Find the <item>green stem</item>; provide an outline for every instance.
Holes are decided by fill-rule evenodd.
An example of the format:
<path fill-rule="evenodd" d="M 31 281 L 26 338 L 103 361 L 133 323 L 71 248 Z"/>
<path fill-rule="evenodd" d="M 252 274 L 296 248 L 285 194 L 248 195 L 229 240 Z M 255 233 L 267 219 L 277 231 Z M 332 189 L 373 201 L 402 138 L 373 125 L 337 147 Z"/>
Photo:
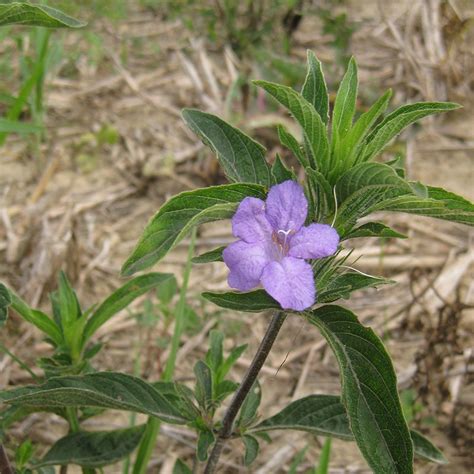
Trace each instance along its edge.
<path fill-rule="evenodd" d="M 19 364 L 22 368 L 28 372 L 36 383 L 40 383 L 41 381 L 37 375 L 29 368 L 27 364 L 20 359 L 7 349 L 4 345 L 0 343 L 0 351 L 4 352 L 5 353 L 13 360 Z"/>
<path fill-rule="evenodd" d="M 186 296 L 191 268 L 191 260 L 193 256 L 196 233 L 196 228 L 192 232 L 183 279 L 180 294 L 175 313 L 175 325 L 171 343 L 170 351 L 161 380 L 167 381 L 171 381 L 173 376 L 175 367 L 178 350 L 185 323 Z M 160 420 L 153 417 L 149 417 L 142 440 L 137 453 L 135 464 L 133 470 L 133 474 L 144 474 L 152 454 L 160 428 Z"/>

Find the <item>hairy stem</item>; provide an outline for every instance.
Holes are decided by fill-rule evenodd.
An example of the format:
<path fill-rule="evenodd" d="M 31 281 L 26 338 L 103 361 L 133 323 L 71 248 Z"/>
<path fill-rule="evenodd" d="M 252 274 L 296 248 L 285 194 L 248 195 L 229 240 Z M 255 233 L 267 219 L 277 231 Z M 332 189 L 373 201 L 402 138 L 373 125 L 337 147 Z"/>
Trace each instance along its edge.
<path fill-rule="evenodd" d="M 0 442 L 0 474 L 14 474 L 14 471 L 10 463 L 6 452 L 4 446 Z"/>
<path fill-rule="evenodd" d="M 235 393 L 229 406 L 224 416 L 221 428 L 205 468 L 204 474 L 213 474 L 217 466 L 222 451 L 225 444 L 232 434 L 234 421 L 244 401 L 257 378 L 260 371 L 286 318 L 285 312 L 278 312 L 273 316 L 265 334 L 244 378 L 238 389 Z"/>

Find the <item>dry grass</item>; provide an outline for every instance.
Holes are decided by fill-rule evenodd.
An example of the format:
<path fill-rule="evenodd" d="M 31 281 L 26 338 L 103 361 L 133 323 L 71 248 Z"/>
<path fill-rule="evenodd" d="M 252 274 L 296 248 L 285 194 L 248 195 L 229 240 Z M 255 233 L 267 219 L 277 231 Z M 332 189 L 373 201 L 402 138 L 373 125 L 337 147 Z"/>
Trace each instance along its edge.
<path fill-rule="evenodd" d="M 226 99 L 243 66 L 230 49 L 214 51 L 176 22 L 159 21 L 146 11 L 136 11 L 125 20 L 113 25 L 104 20 L 94 26 L 103 35 L 105 58 L 96 69 L 79 62 L 77 78 L 50 77 L 48 91 L 48 140 L 35 163 L 24 141 L 10 139 L 0 159 L 0 277 L 34 306 L 44 306 L 60 267 L 69 273 L 85 305 L 93 304 L 120 283 L 119 270 L 147 220 L 166 198 L 180 191 L 220 182 L 224 179 L 210 156 L 181 122 L 180 108 L 192 105 L 222 115 L 231 114 Z M 474 302 L 472 232 L 465 227 L 421 218 L 393 215 L 383 216 L 392 226 L 409 235 L 409 240 L 383 243 L 359 239 L 355 244 L 356 267 L 397 280 L 396 287 L 360 292 L 347 304 L 382 335 L 395 361 L 401 389 L 415 388 L 424 406 L 414 423 L 442 446 L 451 462 L 446 468 L 417 463 L 417 473 L 472 473 L 473 353 L 472 345 Z M 389 3 L 348 1 L 349 17 L 359 24 L 351 46 L 360 66 L 363 95 L 371 93 L 369 87 L 394 87 L 396 102 L 420 100 L 456 100 L 466 108 L 443 119 L 425 120 L 420 131 L 406 134 L 409 175 L 473 198 L 473 57 L 468 38 L 474 35 L 469 2 L 432 0 Z M 314 392 L 337 393 L 340 385 L 334 360 L 317 333 L 298 320 L 288 321 L 261 376 L 264 396 L 261 412 L 269 416 L 289 401 Z M 201 289 L 225 289 L 226 270 L 220 263 L 193 268 L 189 299 L 204 319 L 199 332 L 187 336 L 179 354 L 177 378 L 188 377 L 195 361 L 205 353 L 208 330 L 216 326 L 228 333 L 227 347 L 246 341 L 250 347 L 232 375 L 238 380 L 263 334 L 268 317 L 217 311 L 197 298 Z M 155 340 L 171 331 L 160 322 L 151 330 L 139 328 L 126 312 L 112 320 L 97 335 L 106 345 L 96 362 L 97 367 L 132 372 L 136 352 L 141 349 L 143 373 L 151 379 L 157 379 L 167 353 L 156 347 Z M 275 434 L 273 444 L 262 446 L 262 453 L 250 471 L 241 468 L 240 445 L 224 452 L 225 472 L 285 473 L 294 454 L 310 442 L 307 459 L 317 460 L 320 442 L 302 433 Z M 171 473 L 175 457 L 191 457 L 195 435 L 180 428 L 166 427 L 149 472 Z M 12 351 L 31 363 L 50 352 L 35 330 L 13 317 L 2 337 Z M 26 435 L 45 445 L 53 442 L 67 428 L 59 418 L 34 414 L 11 430 L 12 440 L 20 441 Z M 324 60 L 331 60 L 333 54 L 314 17 L 305 18 L 296 34 L 293 57 L 303 62 L 306 48 L 311 48 Z M 262 126 L 276 122 L 275 114 L 266 114 L 257 107 L 235 110 L 232 118 L 266 143 L 272 158 L 279 149 L 273 131 Z M 352 445 L 334 442 L 331 473 L 370 472 Z M 231 241 L 230 226 L 222 222 L 201 229 L 197 250 L 206 250 Z M 0 387 L 26 383 L 30 379 L 8 356 L 0 356 Z M 116 144 L 97 147 L 83 144 L 88 135 L 105 124 L 118 129 L 120 140 Z M 180 273 L 186 252 L 186 241 L 159 266 L 157 270 Z M 146 37 L 139 54 L 130 56 L 125 66 L 119 57 L 119 44 Z M 89 427 L 112 427 L 127 424 L 127 415 L 114 414 L 90 422 Z M 430 415 L 438 422 L 428 426 L 423 420 Z M 78 38 L 72 35 L 66 39 L 71 48 Z M 120 472 L 117 466 L 107 472 Z"/>

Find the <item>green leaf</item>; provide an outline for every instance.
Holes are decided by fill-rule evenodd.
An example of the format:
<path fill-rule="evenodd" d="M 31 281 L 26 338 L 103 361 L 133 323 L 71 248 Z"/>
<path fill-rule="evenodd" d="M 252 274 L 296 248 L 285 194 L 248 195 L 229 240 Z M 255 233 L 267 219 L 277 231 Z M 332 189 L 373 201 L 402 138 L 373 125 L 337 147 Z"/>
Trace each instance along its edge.
<path fill-rule="evenodd" d="M 130 275 L 140 270 L 150 267 L 162 258 L 194 227 L 204 223 L 232 217 L 238 205 L 245 197 L 250 196 L 261 198 L 265 198 L 265 191 L 262 186 L 253 184 L 228 184 L 189 191 L 176 195 L 163 205 L 147 225 L 136 247 L 122 268 L 122 274 Z"/>
<path fill-rule="evenodd" d="M 187 422 L 180 412 L 171 402 L 171 398 L 143 380 L 126 374 L 113 372 L 99 372 L 80 376 L 53 377 L 42 385 L 30 386 L 0 392 L 0 401 L 21 406 L 44 406 L 53 408 L 72 407 L 90 407 L 114 409 L 141 413 L 156 417 L 166 422 L 180 424 Z"/>
<path fill-rule="evenodd" d="M 8 307 L 11 303 L 11 297 L 9 292 L 7 288 L 1 282 L 0 285 L 0 327 L 4 325 L 7 319 L 8 313 Z"/>
<path fill-rule="evenodd" d="M 72 28 L 79 28 L 83 27 L 87 24 L 71 17 L 56 9 L 45 5 L 37 4 L 33 4 L 25 2 L 12 2 L 0 4 L 0 26 L 14 24 L 18 24 L 32 26 L 39 26 L 53 28 L 61 28 L 65 27 Z"/>
<path fill-rule="evenodd" d="M 14 293 L 10 291 L 11 301 L 11 306 L 23 319 L 37 327 L 53 341 L 56 346 L 58 346 L 62 343 L 63 337 L 60 330 L 53 320 L 41 311 L 32 309 L 20 298 Z"/>
<path fill-rule="evenodd" d="M 249 292 L 241 293 L 233 292 L 219 293 L 205 292 L 201 295 L 206 299 L 219 306 L 224 308 L 248 312 L 261 312 L 270 309 L 281 309 L 281 305 L 262 289 Z"/>
<path fill-rule="evenodd" d="M 308 50 L 307 55 L 308 69 L 305 81 L 301 93 L 304 98 L 310 103 L 311 103 L 321 118 L 324 124 L 327 124 L 329 119 L 329 99 L 326 82 L 322 71 L 321 62 L 316 57 L 312 51 Z"/>
<path fill-rule="evenodd" d="M 392 238 L 407 238 L 407 236 L 398 232 L 391 228 L 381 223 L 375 222 L 370 222 L 359 226 L 353 229 L 348 233 L 340 240 L 345 240 L 354 238 L 367 237 Z"/>
<path fill-rule="evenodd" d="M 45 455 L 35 466 L 44 466 L 76 464 L 84 468 L 99 468 L 116 462 L 132 453 L 138 445 L 144 432 L 145 425 L 141 425 L 129 428 L 110 431 L 88 432 L 82 431 L 70 434 L 58 440 Z"/>
<path fill-rule="evenodd" d="M 352 122 L 356 107 L 356 102 L 358 85 L 357 66 L 354 57 L 349 60 L 348 68 L 340 85 L 336 96 L 332 119 L 332 129 L 333 141 L 337 136 L 337 140 L 342 140 L 348 133 L 352 126 Z"/>
<path fill-rule="evenodd" d="M 362 163 L 352 168 L 342 175 L 336 185 L 337 200 L 342 203 L 337 213 L 336 227 L 342 239 L 346 234 L 359 219 L 377 210 L 387 210 L 393 199 L 406 195 L 413 195 L 413 190 L 407 182 L 398 176 L 395 170 L 389 166 L 381 163 Z"/>
<path fill-rule="evenodd" d="M 59 306 L 63 328 L 66 328 L 72 325 L 81 315 L 81 311 L 77 297 L 64 272 L 59 272 L 58 285 Z"/>
<path fill-rule="evenodd" d="M 390 357 L 381 341 L 372 330 L 361 325 L 354 314 L 345 308 L 327 305 L 319 308 L 307 314 L 308 321 L 319 329 L 334 352 L 340 368 L 342 388 L 342 401 L 346 409 L 352 431 L 360 450 L 370 466 L 377 473 L 390 473 L 409 474 L 413 473 L 413 447 L 409 431 L 404 418 L 397 391 L 396 377 Z"/>
<path fill-rule="evenodd" d="M 296 138 L 288 131 L 281 125 L 277 125 L 277 130 L 279 139 L 282 145 L 289 149 L 297 159 L 304 168 L 308 167 L 309 163 L 298 142 Z"/>
<path fill-rule="evenodd" d="M 214 374 L 215 374 L 223 363 L 223 344 L 224 336 L 222 332 L 216 330 L 212 330 L 209 337 L 210 339 L 210 346 L 208 351 L 206 355 L 206 362 Z"/>
<path fill-rule="evenodd" d="M 261 389 L 259 383 L 256 381 L 247 395 L 242 405 L 237 423 L 237 426 L 244 429 L 248 426 L 255 420 L 258 408 L 261 402 Z"/>
<path fill-rule="evenodd" d="M 199 404 L 205 411 L 209 410 L 212 405 L 213 399 L 213 380 L 211 370 L 207 364 L 199 359 L 194 367 L 194 373 L 196 377 L 195 396 L 196 399 Z"/>
<path fill-rule="evenodd" d="M 247 344 L 243 344 L 232 349 L 228 357 L 224 361 L 220 367 L 217 376 L 217 380 L 223 380 L 229 371 L 247 348 L 248 346 Z"/>
<path fill-rule="evenodd" d="M 244 435 L 242 438 L 245 447 L 244 462 L 244 466 L 250 466 L 254 462 L 258 455 L 259 451 L 259 444 L 258 440 L 254 437 L 249 435 Z"/>
<path fill-rule="evenodd" d="M 308 432 L 314 435 L 332 437 L 349 441 L 354 440 L 344 406 L 341 402 L 340 397 L 332 395 L 310 395 L 292 402 L 281 411 L 251 428 L 247 432 L 257 435 L 262 432 L 277 430 L 295 430 Z M 410 435 L 413 441 L 416 455 L 430 461 L 442 464 L 447 462 L 441 452 L 425 437 L 415 430 L 410 430 Z"/>
<path fill-rule="evenodd" d="M 339 179 L 336 185 L 336 191 L 339 202 L 343 202 L 356 192 L 369 186 L 383 185 L 394 186 L 405 194 L 412 194 L 412 189 L 408 183 L 403 179 L 399 177 L 393 168 L 385 164 L 372 162 L 370 163 L 362 163 L 353 167 L 342 175 Z"/>
<path fill-rule="evenodd" d="M 34 449 L 31 441 L 27 439 L 27 440 L 22 443 L 18 448 L 15 453 L 15 461 L 17 469 L 22 469 L 28 462 L 31 458 L 33 454 Z"/>
<path fill-rule="evenodd" d="M 353 436 L 349 427 L 349 423 L 344 406 L 342 404 L 339 397 L 331 395 L 310 395 L 291 403 L 275 415 L 263 421 L 248 430 L 249 433 L 257 433 L 262 431 L 285 430 L 296 430 L 309 432 L 316 435 L 327 436 L 333 436 L 341 439 L 352 440 Z"/>
<path fill-rule="evenodd" d="M 174 275 L 170 274 L 170 278 L 166 279 L 158 286 L 156 294 L 157 294 L 157 297 L 161 304 L 168 306 L 176 295 L 178 294 L 179 290 L 177 281 Z"/>
<path fill-rule="evenodd" d="M 0 133 L 36 133 L 41 131 L 42 129 L 41 127 L 28 123 L 13 120 L 9 120 L 5 118 L 0 117 Z M 2 5 L 0 3 L 0 10 Z"/>
<path fill-rule="evenodd" d="M 359 157 L 359 161 L 367 161 L 371 159 L 381 152 L 390 141 L 409 125 L 427 116 L 457 109 L 461 106 L 455 103 L 447 102 L 422 102 L 406 105 L 400 107 L 386 117 L 366 138 L 365 145 L 361 150 Z"/>
<path fill-rule="evenodd" d="M 182 461 L 179 458 L 175 463 L 172 474 L 192 474 L 192 470 Z"/>
<path fill-rule="evenodd" d="M 309 187 L 314 196 L 315 206 L 315 213 L 314 220 L 318 222 L 324 221 L 324 220 L 330 213 L 334 211 L 335 203 L 335 196 L 334 198 L 332 187 L 323 174 L 316 170 L 309 168 L 305 169 Z"/>
<path fill-rule="evenodd" d="M 206 461 L 208 456 L 208 451 L 211 445 L 214 443 L 215 439 L 214 435 L 211 430 L 207 430 L 201 431 L 200 430 L 197 445 L 197 459 L 201 462 Z"/>
<path fill-rule="evenodd" d="M 358 155 L 365 138 L 376 121 L 385 111 L 389 103 L 392 96 L 392 91 L 390 89 L 374 103 L 368 111 L 362 114 L 348 133 L 341 142 L 341 152 L 347 161 L 346 165 L 346 169 L 349 169 L 353 164 Z"/>
<path fill-rule="evenodd" d="M 237 182 L 257 183 L 266 186 L 271 186 L 270 169 L 265 159 L 265 148 L 239 130 L 235 128 L 216 116 L 193 109 L 185 109 L 182 113 L 183 118 L 191 130 L 198 135 L 205 144 L 215 153 L 229 180 Z"/>
<path fill-rule="evenodd" d="M 335 301 L 342 298 L 348 299 L 352 292 L 365 288 L 374 287 L 387 284 L 396 283 L 393 281 L 356 272 L 348 271 L 348 272 L 337 275 L 330 280 L 329 284 L 324 287 L 321 291 L 318 291 L 317 303 L 327 303 Z"/>
<path fill-rule="evenodd" d="M 414 446 L 416 455 L 428 461 L 440 464 L 447 464 L 448 460 L 444 456 L 442 452 L 427 438 L 416 430 L 411 430 L 410 433 Z"/>
<path fill-rule="evenodd" d="M 329 464 L 331 449 L 331 443 L 332 439 L 329 437 L 325 441 L 323 447 L 315 474 L 328 474 L 329 470 Z"/>
<path fill-rule="evenodd" d="M 295 174 L 292 170 L 288 169 L 281 159 L 281 157 L 277 153 L 275 160 L 271 169 L 272 176 L 276 184 L 281 183 L 285 181 L 290 180 L 296 181 L 297 179 Z"/>
<path fill-rule="evenodd" d="M 169 281 L 174 278 L 172 274 L 160 273 L 150 273 L 134 278 L 118 289 L 103 301 L 88 320 L 85 326 L 83 340 L 85 342 L 104 324 L 113 316 L 118 312 L 125 308 L 135 299 L 153 288 Z"/>
<path fill-rule="evenodd" d="M 193 258 L 191 259 L 192 263 L 199 264 L 209 263 L 214 262 L 223 262 L 223 258 L 222 253 L 226 246 L 222 246 L 217 248 Z"/>
<path fill-rule="evenodd" d="M 440 188 L 427 186 L 428 198 L 421 198 L 414 195 L 398 196 L 387 203 L 383 208 L 385 210 L 403 212 L 432 217 L 473 226 L 474 224 L 474 204 L 460 196 Z"/>
<path fill-rule="evenodd" d="M 289 87 L 265 81 L 254 81 L 254 84 L 264 89 L 291 112 L 302 128 L 310 150 L 312 168 L 316 167 L 324 174 L 328 170 L 329 162 L 329 146 L 327 137 L 326 128 L 319 115 L 311 104 L 299 94 Z"/>

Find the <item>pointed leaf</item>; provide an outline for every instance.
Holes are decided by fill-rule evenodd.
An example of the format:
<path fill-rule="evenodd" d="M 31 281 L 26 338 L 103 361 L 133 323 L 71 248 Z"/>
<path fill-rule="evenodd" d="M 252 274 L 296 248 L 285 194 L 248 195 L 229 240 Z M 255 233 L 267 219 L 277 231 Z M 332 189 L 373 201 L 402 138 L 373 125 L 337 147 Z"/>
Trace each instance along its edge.
<path fill-rule="evenodd" d="M 398 176 L 394 169 L 387 165 L 382 163 L 372 163 L 363 163 L 355 166 L 343 174 L 338 181 L 336 185 L 336 191 L 339 202 L 343 202 L 354 193 L 367 186 L 384 185 L 389 185 L 397 187 L 406 194 L 412 194 L 412 189 L 408 182 Z"/>
<path fill-rule="evenodd" d="M 384 206 L 384 210 L 403 212 L 420 215 L 427 216 L 464 224 L 474 226 L 474 204 L 460 196 L 440 188 L 427 186 L 428 198 L 423 198 L 413 195 L 405 195 L 397 197 L 390 201 Z"/>
<path fill-rule="evenodd" d="M 281 157 L 277 153 L 275 160 L 271 169 L 272 177 L 274 178 L 274 182 L 278 184 L 288 180 L 296 181 L 297 179 L 295 174 L 292 170 L 288 169 L 281 159 Z"/>
<path fill-rule="evenodd" d="M 327 124 L 329 119 L 329 99 L 326 82 L 322 71 L 321 62 L 316 57 L 312 51 L 308 50 L 307 54 L 308 68 L 307 74 L 301 93 L 304 98 L 310 103 L 311 103 L 320 116 L 324 124 Z"/>
<path fill-rule="evenodd" d="M 263 290 L 256 290 L 251 292 L 239 293 L 235 292 L 217 293 L 205 292 L 201 295 L 206 299 L 219 306 L 227 309 L 231 309 L 248 312 L 261 312 L 270 309 L 281 309 L 280 304 Z"/>
<path fill-rule="evenodd" d="M 256 416 L 259 407 L 261 402 L 261 388 L 258 382 L 256 381 L 247 395 L 242 405 L 237 423 L 237 426 L 241 427 L 245 429 L 248 425 L 252 423 Z"/>
<path fill-rule="evenodd" d="M 300 163 L 304 167 L 308 167 L 309 163 L 298 142 L 296 138 L 288 131 L 282 125 L 278 125 L 277 130 L 279 139 L 282 145 L 290 150 Z"/>
<path fill-rule="evenodd" d="M 317 299 L 318 303 L 327 303 L 335 301 L 342 298 L 348 299 L 352 292 L 365 288 L 375 287 L 388 284 L 395 283 L 394 281 L 368 275 L 361 273 L 351 271 L 335 276 L 320 292 L 319 290 Z"/>
<path fill-rule="evenodd" d="M 166 422 L 181 424 L 187 421 L 176 407 L 171 403 L 172 399 L 148 383 L 136 377 L 117 372 L 99 372 L 80 376 L 53 377 L 44 384 L 28 386 L 7 391 L 0 392 L 0 401 L 21 406 L 72 407 L 95 407 L 131 411 L 157 417 Z"/>
<path fill-rule="evenodd" d="M 64 272 L 60 271 L 58 279 L 58 286 L 59 306 L 61 317 L 61 321 L 65 329 L 70 326 L 81 316 L 81 311 L 76 294 L 73 289 Z"/>
<path fill-rule="evenodd" d="M 20 298 L 14 293 L 10 291 L 11 301 L 11 308 L 15 310 L 23 319 L 37 327 L 53 341 L 56 346 L 58 346 L 62 343 L 63 337 L 60 330 L 53 320 L 49 318 L 46 314 L 38 310 L 35 310 L 31 308 Z"/>
<path fill-rule="evenodd" d="M 329 470 L 329 464 L 331 449 L 331 442 L 332 440 L 329 436 L 325 441 L 321 452 L 320 457 L 317 468 L 314 474 L 328 474 Z"/>
<path fill-rule="evenodd" d="M 11 303 L 11 297 L 9 292 L 7 288 L 1 282 L 0 285 L 0 327 L 4 325 L 7 319 L 8 313 L 8 307 Z"/>
<path fill-rule="evenodd" d="M 259 452 L 259 444 L 258 440 L 254 437 L 249 435 L 244 435 L 242 438 L 245 448 L 244 461 L 244 465 L 247 466 L 251 465 L 257 457 Z"/>
<path fill-rule="evenodd" d="M 223 262 L 223 258 L 222 253 L 226 246 L 222 246 L 217 248 L 193 258 L 192 259 L 192 263 L 199 264 L 209 263 L 214 262 Z"/>
<path fill-rule="evenodd" d="M 123 275 L 130 275 L 140 270 L 150 267 L 162 258 L 194 227 L 203 223 L 230 218 L 234 213 L 238 205 L 245 197 L 250 196 L 264 198 L 265 194 L 263 186 L 248 184 L 230 184 L 228 185 L 215 186 L 182 193 L 175 196 L 165 203 L 147 225 L 136 247 L 123 266 L 122 271 Z"/>
<path fill-rule="evenodd" d="M 192 474 L 192 470 L 182 461 L 179 458 L 174 465 L 172 474 Z"/>
<path fill-rule="evenodd" d="M 359 226 L 353 229 L 348 233 L 340 240 L 345 240 L 354 238 L 367 237 L 390 238 L 399 238 L 403 239 L 407 238 L 407 236 L 398 232 L 391 228 L 381 223 L 375 222 L 370 222 Z"/>
<path fill-rule="evenodd" d="M 207 146 L 215 153 L 229 180 L 239 182 L 255 183 L 269 186 L 271 182 L 270 169 L 265 159 L 265 148 L 239 130 L 235 128 L 216 116 L 193 109 L 185 109 L 182 113 L 184 120 L 192 131 L 198 135 Z"/>
<path fill-rule="evenodd" d="M 215 441 L 215 437 L 211 430 L 203 430 L 199 434 L 197 445 L 197 459 L 202 462 L 206 461 L 208 456 L 208 451 L 210 447 Z"/>
<path fill-rule="evenodd" d="M 343 79 L 340 84 L 336 97 L 334 107 L 332 119 L 332 127 L 333 141 L 337 136 L 337 140 L 342 140 L 348 133 L 352 126 L 352 122 L 356 107 L 356 103 L 358 86 L 358 82 L 357 65 L 354 58 L 351 58 L 349 62 L 348 67 Z"/>
<path fill-rule="evenodd" d="M 342 404 L 339 397 L 330 395 L 310 395 L 291 403 L 275 415 L 265 420 L 248 430 L 249 433 L 256 433 L 263 431 L 282 430 L 280 429 L 306 431 L 317 435 L 326 436 L 333 436 L 342 439 L 352 440 L 353 436 L 349 427 L 349 423 L 344 406 Z"/>
<path fill-rule="evenodd" d="M 323 174 L 328 169 L 329 161 L 329 146 L 327 137 L 326 128 L 319 115 L 311 104 L 299 94 L 289 87 L 265 81 L 254 81 L 254 84 L 264 89 L 291 112 L 302 128 L 310 150 L 312 167 L 317 167 Z"/>
<path fill-rule="evenodd" d="M 38 463 L 35 463 L 35 467 L 44 466 L 75 464 L 85 468 L 99 468 L 116 462 L 132 453 L 138 445 L 144 432 L 145 425 L 141 425 L 135 427 L 111 431 L 89 432 L 82 431 L 70 434 L 58 440 Z"/>
<path fill-rule="evenodd" d="M 373 470 L 378 473 L 390 473 L 409 474 L 413 473 L 413 447 L 408 428 L 405 421 L 398 395 L 396 377 L 391 360 L 381 341 L 372 330 L 362 326 L 352 312 L 342 307 L 327 305 L 308 313 L 308 321 L 317 327 L 325 338 L 333 351 L 339 364 L 342 387 L 342 401 L 346 409 L 352 431 L 360 450 Z"/>
<path fill-rule="evenodd" d="M 329 436 L 344 440 L 350 441 L 354 439 L 349 423 L 345 409 L 338 396 L 330 395 L 310 395 L 292 402 L 275 415 L 250 428 L 247 432 L 257 435 L 262 432 L 277 430 L 296 430 L 308 432 L 320 436 Z M 444 456 L 428 439 L 415 430 L 410 430 L 410 435 L 414 444 L 415 454 L 423 459 L 442 464 L 446 463 Z"/>
<path fill-rule="evenodd" d="M 400 107 L 390 114 L 370 133 L 365 142 L 365 145 L 362 149 L 359 156 L 359 161 L 366 161 L 370 160 L 382 151 L 388 143 L 409 125 L 426 116 L 440 113 L 460 108 L 459 104 L 447 102 L 422 102 L 418 103 L 410 104 Z"/>
<path fill-rule="evenodd" d="M 373 104 L 368 111 L 364 113 L 360 116 L 344 139 L 342 141 L 341 146 L 341 150 L 344 157 L 347 157 L 346 169 L 351 167 L 358 155 L 364 139 L 377 119 L 385 112 L 392 95 L 392 91 L 389 90 Z"/>
<path fill-rule="evenodd" d="M 410 433 L 413 443 L 414 443 L 415 453 L 418 457 L 425 459 L 425 460 L 440 464 L 447 464 L 448 461 L 440 450 L 427 438 L 416 430 L 411 430 Z"/>
<path fill-rule="evenodd" d="M 129 281 L 106 298 L 94 312 L 87 322 L 84 331 L 83 339 L 86 341 L 104 324 L 113 316 L 118 312 L 125 308 L 135 299 L 155 287 L 172 279 L 174 275 L 163 273 L 151 273 L 139 276 Z"/>
<path fill-rule="evenodd" d="M 9 120 L 5 118 L 0 117 L 0 133 L 34 133 L 41 132 L 42 128 L 33 124 L 13 120 Z M 0 10 L 2 5 L 0 3 Z"/>
<path fill-rule="evenodd" d="M 197 401 L 202 408 L 206 411 L 209 409 L 212 404 L 213 398 L 213 382 L 211 370 L 207 364 L 200 360 L 194 365 L 194 373 L 196 377 L 195 396 Z"/>
<path fill-rule="evenodd" d="M 40 26 L 54 28 L 60 28 L 64 27 L 73 28 L 80 28 L 87 24 L 69 16 L 58 10 L 45 5 L 37 4 L 32 4 L 25 2 L 12 2 L 8 3 L 0 4 L 0 26 L 12 24 L 17 24 L 35 26 Z"/>

